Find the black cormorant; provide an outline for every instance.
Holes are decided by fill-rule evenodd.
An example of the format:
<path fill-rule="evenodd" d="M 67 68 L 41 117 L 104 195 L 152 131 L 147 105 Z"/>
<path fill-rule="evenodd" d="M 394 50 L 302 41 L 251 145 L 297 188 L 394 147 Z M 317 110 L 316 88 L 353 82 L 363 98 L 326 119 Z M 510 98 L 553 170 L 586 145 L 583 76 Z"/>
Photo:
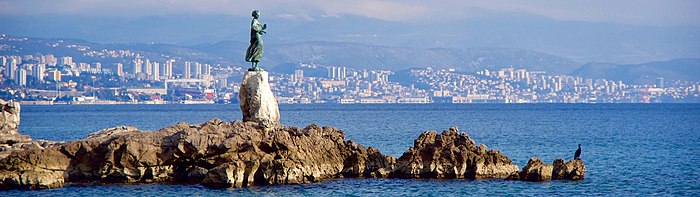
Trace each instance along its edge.
<path fill-rule="evenodd" d="M 581 154 L 581 143 L 580 145 L 579 143 L 578 148 L 575 153 L 574 158 L 575 159 L 581 159 L 579 158 Z"/>

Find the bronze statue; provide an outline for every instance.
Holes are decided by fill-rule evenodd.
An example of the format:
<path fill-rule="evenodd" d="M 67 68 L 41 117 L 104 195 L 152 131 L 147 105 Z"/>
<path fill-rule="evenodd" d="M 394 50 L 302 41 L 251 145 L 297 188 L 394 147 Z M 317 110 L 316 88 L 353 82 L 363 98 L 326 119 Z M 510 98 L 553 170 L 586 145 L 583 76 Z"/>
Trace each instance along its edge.
<path fill-rule="evenodd" d="M 253 66 L 247 70 L 252 71 L 260 71 L 263 70 L 257 66 L 263 54 L 263 47 L 262 34 L 266 33 L 266 24 L 261 25 L 258 21 L 259 15 L 259 11 L 255 9 L 252 13 L 253 20 L 252 20 L 251 24 L 250 45 L 247 50 L 246 53 L 245 61 L 250 62 Z"/>

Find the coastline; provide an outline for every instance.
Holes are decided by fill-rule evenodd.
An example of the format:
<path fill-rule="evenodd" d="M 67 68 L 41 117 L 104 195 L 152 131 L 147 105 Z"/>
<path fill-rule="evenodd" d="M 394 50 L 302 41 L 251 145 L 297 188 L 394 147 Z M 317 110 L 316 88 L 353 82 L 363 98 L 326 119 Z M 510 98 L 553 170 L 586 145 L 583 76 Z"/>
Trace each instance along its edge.
<path fill-rule="evenodd" d="M 360 106 L 365 105 L 371 106 L 384 105 L 462 105 L 466 106 L 473 105 L 515 105 L 513 106 L 522 105 L 634 105 L 638 104 L 643 105 L 672 105 L 679 104 L 698 105 L 699 103 L 688 102 L 668 103 L 423 103 L 419 102 L 413 103 L 340 103 L 325 102 L 321 103 L 279 103 L 279 105 L 292 106 L 296 105 L 300 106 L 305 105 L 323 105 L 327 106 L 336 105 L 356 105 Z M 128 102 L 107 101 L 93 102 L 64 102 L 42 101 L 21 101 L 20 103 L 24 106 L 62 105 L 226 105 L 230 104 L 237 105 L 240 103 L 218 103 L 215 101 L 182 101 L 178 102 L 156 101 Z"/>
<path fill-rule="evenodd" d="M 348 138 L 376 148 L 396 157 L 413 144 L 413 140 L 423 130 L 443 129 L 452 124 L 466 131 L 477 141 L 501 150 L 522 168 L 530 157 L 536 155 L 548 163 L 558 157 L 571 157 L 576 147 L 572 144 L 595 141 L 595 144 L 584 144 L 583 156 L 589 171 L 584 182 L 548 182 L 542 183 L 508 182 L 500 180 L 449 180 L 345 178 L 300 185 L 266 186 L 224 190 L 211 190 L 196 184 L 73 184 L 61 189 L 34 191 L 3 191 L 8 195 L 26 196 L 47 195 L 78 195 L 87 190 L 94 194 L 130 193 L 142 195 L 187 194 L 212 196 L 225 194 L 294 196 L 310 194 L 373 196 L 379 194 L 386 194 L 390 196 L 451 194 L 462 196 L 500 193 L 513 195 L 536 194 L 549 194 L 554 186 L 560 195 L 599 195 L 621 194 L 632 195 L 671 194 L 689 196 L 697 194 L 698 190 L 686 190 L 694 181 L 692 173 L 697 166 L 692 163 L 698 157 L 688 154 L 686 150 L 696 148 L 698 143 L 692 140 L 698 135 L 691 128 L 698 128 L 698 122 L 690 121 L 700 117 L 700 104 L 666 104 L 660 105 L 622 104 L 572 105 L 568 104 L 522 105 L 493 104 L 481 105 L 351 105 L 325 104 L 321 105 L 280 105 L 285 125 L 307 125 L 311 123 L 322 125 L 333 125 L 345 131 Z M 234 105 L 129 105 L 23 106 L 23 123 L 20 130 L 36 139 L 48 139 L 56 141 L 69 141 L 81 139 L 93 131 L 118 125 L 132 124 L 143 130 L 155 130 L 183 121 L 195 123 L 209 120 L 215 117 L 230 117 L 225 121 L 231 121 L 239 118 L 238 107 Z M 73 119 L 74 116 L 89 117 L 100 117 L 89 121 Z M 670 166 L 665 162 L 653 162 L 660 160 L 674 162 Z M 648 155 L 644 157 L 627 157 L 631 155 Z M 635 177 L 647 177 L 635 182 Z M 652 171 L 638 169 L 658 169 Z M 583 189 L 588 194 L 580 194 Z"/>

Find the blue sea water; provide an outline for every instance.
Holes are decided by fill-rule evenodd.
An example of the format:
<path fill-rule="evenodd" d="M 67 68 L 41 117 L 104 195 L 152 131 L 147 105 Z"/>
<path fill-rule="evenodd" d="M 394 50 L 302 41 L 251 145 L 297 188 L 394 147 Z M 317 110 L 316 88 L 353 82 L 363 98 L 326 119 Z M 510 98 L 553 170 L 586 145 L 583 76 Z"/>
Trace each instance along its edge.
<path fill-rule="evenodd" d="M 604 195 L 627 196 L 647 195 L 700 196 L 700 104 L 481 104 L 469 105 L 447 104 L 411 105 L 280 105 L 282 124 L 304 127 L 309 124 L 333 126 L 344 131 L 348 138 L 367 146 L 376 147 L 384 153 L 398 157 L 413 144 L 413 140 L 426 130 L 441 131 L 455 125 L 477 142 L 501 151 L 522 168 L 531 157 L 539 157 L 549 164 L 556 158 L 571 159 L 578 143 L 582 144 L 582 156 L 588 171 L 584 181 L 553 181 L 538 183 L 496 180 L 417 180 L 395 179 L 339 179 L 310 184 L 261 186 L 235 189 L 208 189 L 198 185 L 158 184 L 69 185 L 63 188 L 37 191 L 0 191 L 0 196 L 110 196 L 114 195 L 157 196 L 219 196 L 223 195 L 266 196 L 377 196 L 381 195 L 404 196 L 533 195 Z M 66 141 L 84 138 L 90 133 L 104 128 L 131 124 L 143 130 L 155 130 L 178 122 L 199 123 L 216 118 L 226 121 L 240 120 L 240 108 L 235 105 L 55 105 L 51 106 L 22 106 L 20 131 L 36 139 Z"/>

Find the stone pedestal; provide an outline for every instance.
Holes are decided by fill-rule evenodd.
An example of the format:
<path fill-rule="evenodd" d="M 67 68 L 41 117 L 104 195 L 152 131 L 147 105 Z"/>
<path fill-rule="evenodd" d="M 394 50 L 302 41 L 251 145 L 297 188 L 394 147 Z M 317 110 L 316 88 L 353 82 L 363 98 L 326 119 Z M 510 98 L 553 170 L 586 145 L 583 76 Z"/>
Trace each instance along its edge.
<path fill-rule="evenodd" d="M 7 102 L 3 100 L 0 100 L 0 144 L 9 144 L 11 145 L 16 143 L 32 141 L 29 136 L 20 134 L 18 131 L 18 127 L 20 123 L 20 104 L 17 102 Z"/>
<path fill-rule="evenodd" d="M 242 113 L 242 118 L 244 122 L 249 121 L 257 122 L 260 125 L 264 127 L 269 128 L 279 125 L 279 121 L 280 117 L 279 113 L 278 104 L 270 88 L 268 80 L 268 73 L 264 71 L 247 71 L 243 78 L 239 93 L 240 105 Z"/>

